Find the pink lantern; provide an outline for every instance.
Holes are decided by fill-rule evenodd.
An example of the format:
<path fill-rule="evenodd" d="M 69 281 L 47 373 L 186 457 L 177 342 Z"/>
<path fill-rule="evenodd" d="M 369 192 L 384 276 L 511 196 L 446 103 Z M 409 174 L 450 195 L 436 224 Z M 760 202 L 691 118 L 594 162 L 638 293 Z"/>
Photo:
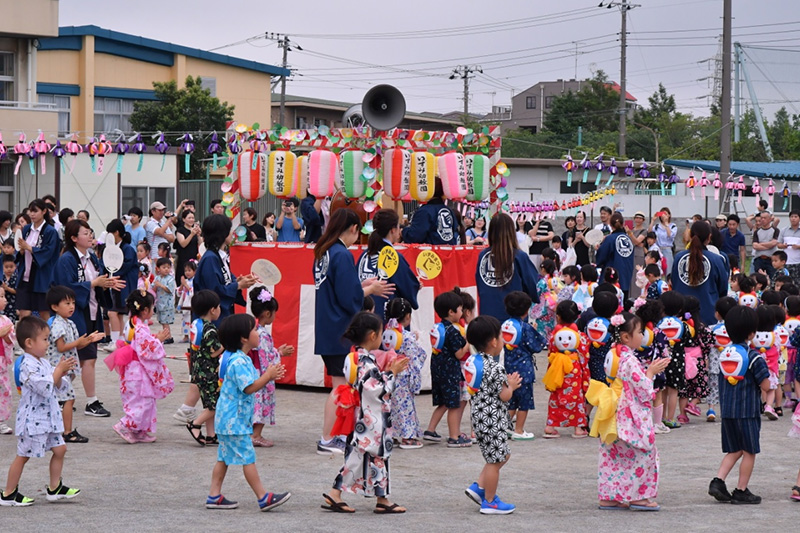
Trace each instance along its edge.
<path fill-rule="evenodd" d="M 467 182 L 465 161 L 464 154 L 454 151 L 444 153 L 437 161 L 439 172 L 439 176 L 441 180 L 443 188 L 444 196 L 449 199 L 462 199 L 466 197 L 468 191 Z"/>
<path fill-rule="evenodd" d="M 293 180 L 295 172 L 296 159 L 296 155 L 290 151 L 285 149 L 280 149 L 269 153 L 268 159 L 267 181 L 270 193 L 277 197 L 290 197 L 293 193 Z M 263 154 L 259 153 L 259 157 Z"/>
<path fill-rule="evenodd" d="M 317 198 L 322 198 L 333 195 L 335 180 L 338 173 L 338 156 L 329 150 L 316 150 L 309 153 L 308 165 L 309 169 L 308 186 L 310 193 Z"/>
<path fill-rule="evenodd" d="M 385 194 L 394 200 L 399 200 L 409 192 L 409 188 L 412 160 L 412 152 L 403 149 L 395 148 L 384 150 L 383 161 L 383 189 Z"/>
<path fill-rule="evenodd" d="M 263 197 L 267 190 L 267 175 L 268 163 L 266 154 L 249 151 L 245 151 L 238 155 L 237 171 L 236 173 L 240 183 L 239 189 L 241 198 L 251 202 Z"/>

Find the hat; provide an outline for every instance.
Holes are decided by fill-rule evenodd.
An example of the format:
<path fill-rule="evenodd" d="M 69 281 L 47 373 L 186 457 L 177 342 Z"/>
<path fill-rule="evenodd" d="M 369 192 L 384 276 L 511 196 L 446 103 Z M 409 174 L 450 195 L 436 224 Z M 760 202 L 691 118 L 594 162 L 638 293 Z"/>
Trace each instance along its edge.
<path fill-rule="evenodd" d="M 150 211 L 155 210 L 153 209 L 161 210 L 166 209 L 166 206 L 162 203 L 158 201 L 157 201 L 150 203 Z"/>
<path fill-rule="evenodd" d="M 716 220 L 723 220 L 727 221 L 727 216 L 721 213 L 716 216 Z"/>
<path fill-rule="evenodd" d="M 641 217 L 646 219 L 646 218 L 645 214 L 641 211 L 637 211 L 634 215 L 634 219 L 636 217 Z"/>

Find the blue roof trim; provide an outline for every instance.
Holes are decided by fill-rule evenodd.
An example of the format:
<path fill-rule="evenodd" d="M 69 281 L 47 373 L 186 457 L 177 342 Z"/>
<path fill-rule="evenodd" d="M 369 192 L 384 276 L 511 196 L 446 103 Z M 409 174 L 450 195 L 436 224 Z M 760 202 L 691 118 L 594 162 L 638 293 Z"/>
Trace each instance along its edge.
<path fill-rule="evenodd" d="M 36 89 L 38 94 L 64 95 L 67 96 L 80 96 L 80 85 L 52 83 L 37 82 Z"/>
<path fill-rule="evenodd" d="M 174 65 L 174 53 L 154 49 L 147 47 L 124 43 L 114 40 L 98 37 L 95 40 L 95 52 L 102 53 L 138 60 L 170 67 Z"/>
<path fill-rule="evenodd" d="M 136 100 L 157 100 L 155 91 L 151 90 L 121 88 L 95 86 L 95 97 L 114 98 Z"/>
<path fill-rule="evenodd" d="M 155 51 L 167 52 L 173 54 L 181 54 L 186 56 L 268 74 L 281 76 L 290 74 L 290 70 L 276 66 L 238 58 L 174 44 L 109 30 L 92 25 L 59 27 L 59 38 L 89 35 L 108 40 L 117 42 L 123 45 L 134 45 L 139 51 L 143 48 Z M 138 56 L 134 59 L 148 61 L 148 59 Z"/>
<path fill-rule="evenodd" d="M 730 167 L 733 173 L 746 175 L 752 177 L 763 178 L 761 177 L 795 180 L 800 180 L 800 161 L 753 162 L 740 162 L 732 161 Z M 720 165 L 719 161 L 698 160 L 686 160 L 668 159 L 663 162 L 668 165 L 683 168 L 695 168 L 703 170 L 716 172 L 720 170 Z"/>
<path fill-rule="evenodd" d="M 63 50 L 80 51 L 82 48 L 82 36 L 78 35 L 72 35 L 70 36 L 63 36 L 48 38 L 39 38 L 39 45 L 38 50 Z"/>

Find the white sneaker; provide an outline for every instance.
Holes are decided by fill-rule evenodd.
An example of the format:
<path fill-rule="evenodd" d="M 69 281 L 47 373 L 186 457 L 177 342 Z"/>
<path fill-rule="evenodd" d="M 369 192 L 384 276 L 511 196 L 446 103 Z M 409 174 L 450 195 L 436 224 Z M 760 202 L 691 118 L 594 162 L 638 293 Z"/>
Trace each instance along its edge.
<path fill-rule="evenodd" d="M 196 418 L 197 414 L 194 409 L 187 411 L 180 408 L 173 414 L 173 419 L 185 425 L 190 423 Z"/>
<path fill-rule="evenodd" d="M 13 433 L 13 429 L 10 427 L 4 422 L 0 422 L 0 434 L 6 435 L 11 434 Z"/>
<path fill-rule="evenodd" d="M 518 440 L 525 441 L 534 440 L 535 436 L 533 433 L 531 433 L 524 431 L 526 432 L 520 433 L 522 434 L 514 432 L 511 436 L 512 440 Z"/>
<path fill-rule="evenodd" d="M 667 434 L 672 430 L 662 423 L 659 423 L 654 425 L 654 432 L 657 434 Z"/>
<path fill-rule="evenodd" d="M 115 351 L 116 349 L 116 344 L 112 342 L 108 342 L 110 343 L 102 344 L 98 345 L 98 348 L 103 351 L 107 353 L 111 353 Z"/>

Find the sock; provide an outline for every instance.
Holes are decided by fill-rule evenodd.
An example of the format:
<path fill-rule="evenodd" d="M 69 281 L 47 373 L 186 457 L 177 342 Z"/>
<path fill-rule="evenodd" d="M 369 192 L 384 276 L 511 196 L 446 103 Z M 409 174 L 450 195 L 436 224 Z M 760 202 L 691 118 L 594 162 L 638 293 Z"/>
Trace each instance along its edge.
<path fill-rule="evenodd" d="M 186 412 L 190 412 L 194 410 L 194 407 L 184 404 L 183 403 L 179 410 Z"/>
<path fill-rule="evenodd" d="M 111 343 L 116 344 L 116 342 L 119 338 L 120 337 L 120 333 L 116 331 L 112 331 L 110 335 Z"/>
<path fill-rule="evenodd" d="M 87 403 L 90 405 L 95 402 L 99 399 L 95 396 L 92 397 L 88 397 L 87 399 Z"/>
<path fill-rule="evenodd" d="M 324 439 L 324 436 L 321 436 L 320 439 L 321 444 L 325 445 L 330 444 L 333 440 L 334 436 L 333 438 L 333 435 L 331 439 Z"/>
<path fill-rule="evenodd" d="M 652 412 L 653 420 L 654 424 L 661 424 L 662 422 L 663 410 L 663 404 L 653 408 Z"/>

